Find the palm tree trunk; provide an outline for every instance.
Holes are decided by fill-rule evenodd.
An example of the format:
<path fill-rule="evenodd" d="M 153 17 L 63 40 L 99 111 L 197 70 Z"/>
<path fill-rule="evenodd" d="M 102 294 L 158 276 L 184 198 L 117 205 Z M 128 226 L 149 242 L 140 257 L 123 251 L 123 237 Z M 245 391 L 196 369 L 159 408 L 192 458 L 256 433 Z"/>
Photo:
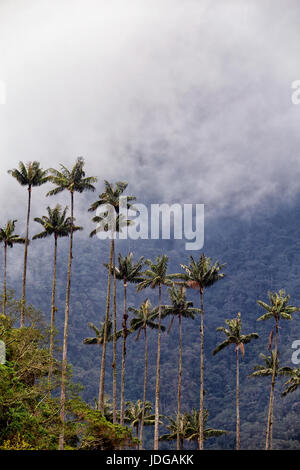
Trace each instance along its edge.
<path fill-rule="evenodd" d="M 127 327 L 127 317 L 128 319 L 127 310 L 127 281 L 128 280 L 124 279 L 124 307 L 122 327 L 123 327 L 123 334 L 122 357 L 121 380 L 121 387 L 120 410 L 120 422 L 121 426 L 124 426 L 124 415 L 125 411 L 124 409 L 124 405 L 125 399 L 124 401 L 125 379 L 125 369 L 126 349 Z"/>
<path fill-rule="evenodd" d="M 8 243 L 4 242 L 4 289 L 3 308 L 3 315 L 6 315 L 6 311 L 7 295 L 7 244 Z"/>
<path fill-rule="evenodd" d="M 111 280 L 111 275 L 112 261 L 114 249 L 114 241 L 112 238 L 110 248 L 110 254 L 108 274 L 107 300 L 106 303 L 106 311 L 104 329 L 104 334 L 102 352 L 101 368 L 99 386 L 98 405 L 98 409 L 104 414 L 104 396 L 105 374 L 106 356 L 107 334 L 107 330 L 109 318 L 110 302 Z"/>
<path fill-rule="evenodd" d="M 136 436 L 138 439 L 139 431 L 139 423 L 137 422 L 135 426 L 136 426 Z M 139 447 L 139 444 L 137 444 L 136 447 L 137 451 Z"/>
<path fill-rule="evenodd" d="M 48 375 L 48 382 L 50 386 L 52 376 L 53 366 L 53 360 L 54 338 L 55 316 L 56 310 L 55 303 L 56 281 L 56 277 L 57 255 L 57 236 L 55 233 L 54 240 L 55 240 L 54 247 L 54 253 L 53 276 L 52 296 L 51 307 L 51 312 L 50 335 L 50 341 L 49 350 L 51 363 L 50 363 Z"/>
<path fill-rule="evenodd" d="M 143 449 L 143 431 L 144 423 L 145 411 L 146 399 L 147 383 L 147 379 L 148 359 L 148 353 L 147 332 L 147 327 L 146 325 L 144 330 L 145 338 L 145 354 L 144 375 L 144 379 L 143 400 L 143 404 L 141 421 L 140 434 L 140 439 L 139 449 Z"/>
<path fill-rule="evenodd" d="M 64 446 L 64 432 L 65 412 L 66 390 L 67 357 L 68 336 L 69 320 L 70 295 L 71 281 L 71 275 L 73 244 L 73 232 L 74 210 L 74 194 L 71 190 L 71 227 L 70 234 L 69 255 L 68 264 L 67 285 L 66 292 L 65 315 L 64 327 L 63 346 L 62 364 L 61 385 L 60 408 L 60 416 L 62 423 L 62 429 L 59 438 L 59 450 L 63 450 Z"/>
<path fill-rule="evenodd" d="M 159 406 L 160 384 L 160 350 L 161 328 L 161 296 L 162 288 L 160 283 L 159 285 L 159 305 L 158 328 L 158 334 L 157 357 L 157 361 L 156 378 L 155 401 L 155 417 L 154 440 L 154 450 L 158 450 L 159 432 Z"/>
<path fill-rule="evenodd" d="M 204 414 L 204 408 L 203 410 L 204 402 L 204 299 L 203 301 L 204 295 L 203 289 L 201 286 L 200 290 L 201 312 L 201 342 L 200 365 L 200 399 L 199 422 L 199 450 L 203 450 L 204 446 L 203 418 Z"/>
<path fill-rule="evenodd" d="M 274 402 L 274 394 L 276 378 L 277 353 L 278 349 L 278 319 L 276 319 L 275 336 L 275 350 L 272 377 L 269 405 L 268 418 L 266 437 L 266 444 L 265 449 L 268 450 L 272 450 L 272 444 L 273 424 Z"/>
<path fill-rule="evenodd" d="M 180 421 L 181 405 L 181 388 L 182 366 L 182 330 L 181 317 L 181 313 L 179 313 L 179 357 L 178 378 L 178 388 L 177 409 L 177 450 L 181 450 L 181 443 L 179 425 Z"/>
<path fill-rule="evenodd" d="M 113 424 L 116 424 L 117 420 L 117 350 L 116 352 L 117 335 L 116 302 L 116 283 L 115 260 L 115 250 L 113 250 L 113 365 L 112 363 L 113 371 Z"/>
<path fill-rule="evenodd" d="M 239 350 L 237 350 L 236 353 L 236 450 L 240 450 L 240 421 L 239 402 Z"/>
<path fill-rule="evenodd" d="M 31 202 L 31 187 L 29 184 L 28 189 L 28 205 L 27 212 L 26 233 L 25 241 L 24 256 L 23 276 L 22 287 L 21 309 L 20 322 L 20 327 L 24 327 L 25 308 L 26 294 L 26 284 L 27 262 L 28 247 L 29 229 L 30 216 Z"/>

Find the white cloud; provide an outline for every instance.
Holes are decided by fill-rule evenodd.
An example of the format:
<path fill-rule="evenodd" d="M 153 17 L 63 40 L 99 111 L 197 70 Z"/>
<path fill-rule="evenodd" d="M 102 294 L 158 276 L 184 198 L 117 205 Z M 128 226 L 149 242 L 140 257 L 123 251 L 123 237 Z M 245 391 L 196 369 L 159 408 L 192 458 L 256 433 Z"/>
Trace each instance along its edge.
<path fill-rule="evenodd" d="M 284 10 L 280 1 L 218 1 L 141 0 L 99 1 L 2 0 L 0 7 L 0 79 L 6 81 L 8 98 L 6 105 L 0 107 L 0 172 L 1 220 L 7 216 L 20 218 L 24 215 L 25 193 L 5 172 L 20 160 L 39 160 L 45 167 L 57 166 L 61 161 L 69 165 L 81 154 L 86 158 L 88 173 L 98 175 L 99 179 L 126 179 L 130 182 L 129 190 L 142 198 L 160 202 L 203 203 L 214 208 L 244 211 L 254 208 L 269 196 L 289 197 L 297 191 L 299 178 L 300 108 L 291 104 L 291 82 L 299 77 L 299 20 L 300 8 L 297 0 L 286 1 Z M 44 187 L 33 193 L 34 215 L 55 199 L 43 201 Z"/>

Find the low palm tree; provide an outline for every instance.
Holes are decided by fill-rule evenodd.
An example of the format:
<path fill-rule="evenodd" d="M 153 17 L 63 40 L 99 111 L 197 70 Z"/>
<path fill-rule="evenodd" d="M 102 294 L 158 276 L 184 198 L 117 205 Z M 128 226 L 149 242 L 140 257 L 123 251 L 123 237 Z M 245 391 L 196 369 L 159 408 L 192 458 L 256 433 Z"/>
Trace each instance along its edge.
<path fill-rule="evenodd" d="M 272 376 L 273 372 L 274 365 L 275 359 L 275 351 L 271 351 L 271 352 L 270 356 L 267 356 L 261 353 L 260 356 L 264 363 L 265 364 L 259 364 L 254 366 L 254 372 L 248 377 L 259 377 Z M 277 355 L 275 367 L 275 375 L 276 377 L 280 376 L 287 375 L 292 369 L 288 367 L 279 367 L 279 360 L 278 355 Z"/>
<path fill-rule="evenodd" d="M 127 219 L 121 212 L 122 204 L 121 198 L 128 185 L 128 182 L 116 182 L 115 186 L 107 181 L 104 181 L 105 187 L 105 191 L 99 195 L 98 199 L 89 207 L 89 212 L 93 212 L 100 208 L 104 209 L 103 213 L 92 218 L 92 221 L 98 224 L 97 228 L 90 233 L 91 238 L 101 231 L 110 232 L 110 239 L 111 237 L 108 277 L 106 309 L 105 323 L 104 340 L 102 351 L 101 371 L 98 404 L 99 410 L 103 411 L 104 407 L 105 364 L 106 362 L 106 332 L 109 319 L 110 311 L 111 276 L 113 273 L 113 329 L 114 333 L 113 348 L 113 421 L 116 424 L 117 414 L 117 377 L 116 336 L 117 327 L 116 320 L 116 284 L 115 261 L 115 245 L 114 241 L 116 232 L 122 232 L 122 229 L 132 224 L 132 221 Z M 126 201 L 125 205 L 128 210 L 133 208 L 132 203 L 136 198 L 133 196 L 126 196 Z"/>
<path fill-rule="evenodd" d="M 216 283 L 220 279 L 224 278 L 224 274 L 221 271 L 225 265 L 218 262 L 212 263 L 211 258 L 206 257 L 204 253 L 203 253 L 197 262 L 191 255 L 189 265 L 180 264 L 180 265 L 184 272 L 181 277 L 187 287 L 199 290 L 201 311 L 201 326 L 200 330 L 201 338 L 200 369 L 200 399 L 199 422 L 199 449 L 203 451 L 204 445 L 204 439 L 203 432 L 204 426 L 203 422 L 204 416 L 204 291 Z"/>
<path fill-rule="evenodd" d="M 178 431 L 178 422 L 179 424 L 179 431 L 182 449 L 184 440 L 191 441 L 195 441 L 196 445 L 196 449 L 198 447 L 199 437 L 199 410 L 193 409 L 191 413 L 187 412 L 183 414 L 182 413 L 178 419 L 177 415 L 176 418 L 168 417 L 169 421 L 169 425 L 167 425 L 167 429 L 171 432 L 162 436 L 159 440 L 170 441 L 177 439 Z M 206 426 L 207 421 L 209 415 L 208 410 L 204 409 L 204 440 L 214 437 L 218 437 L 227 433 L 227 431 L 214 429 Z"/>
<path fill-rule="evenodd" d="M 158 287 L 159 294 L 158 319 L 158 333 L 157 356 L 156 378 L 155 401 L 155 418 L 154 441 L 154 450 L 158 450 L 159 432 L 159 407 L 160 385 L 160 351 L 161 329 L 162 294 L 162 286 L 173 286 L 174 284 L 173 280 L 176 275 L 167 274 L 168 258 L 165 254 L 161 256 L 158 256 L 154 262 L 148 259 L 144 262 L 148 267 L 142 275 L 143 280 L 138 285 L 137 291 L 150 287 L 154 289 Z"/>
<path fill-rule="evenodd" d="M 38 187 L 44 184 L 48 181 L 48 170 L 44 170 L 40 167 L 40 163 L 36 161 L 26 163 L 26 164 L 20 161 L 17 169 L 9 170 L 8 173 L 12 175 L 18 182 L 21 186 L 27 186 L 28 192 L 27 217 L 24 256 L 23 272 L 21 305 L 20 326 L 23 327 L 24 325 L 25 306 L 26 300 L 26 284 L 27 264 L 27 260 L 29 240 L 29 225 L 30 221 L 31 201 L 31 195 L 33 187 Z"/>
<path fill-rule="evenodd" d="M 199 430 L 200 428 L 199 423 L 199 419 L 200 413 L 195 409 L 193 409 L 192 413 L 186 413 L 187 424 L 186 427 L 186 439 L 189 441 L 195 441 L 197 445 L 199 441 Z M 213 437 L 218 437 L 222 435 L 227 434 L 227 430 L 219 430 L 212 428 L 206 426 L 209 415 L 208 409 L 204 409 L 203 418 L 203 439 L 206 440 Z"/>
<path fill-rule="evenodd" d="M 123 330 L 122 358 L 121 373 L 121 387 L 120 410 L 120 423 L 123 427 L 124 423 L 125 401 L 124 397 L 125 383 L 125 371 L 126 349 L 126 340 L 129 333 L 127 326 L 128 313 L 127 312 L 127 289 L 128 283 L 138 283 L 142 280 L 140 276 L 141 271 L 143 267 L 143 261 L 144 257 L 140 257 L 136 263 L 133 262 L 133 254 L 131 251 L 128 256 L 124 256 L 123 258 L 121 254 L 118 255 L 118 265 L 113 270 L 116 279 L 123 282 L 124 294 L 124 302 L 122 326 Z M 109 269 L 109 265 L 105 264 L 105 268 Z"/>
<path fill-rule="evenodd" d="M 183 448 L 183 444 L 186 437 L 186 432 L 187 420 L 185 414 L 177 414 L 175 418 L 168 416 L 169 423 L 166 427 L 169 432 L 160 436 L 159 441 L 172 441 L 177 440 L 177 450 Z M 179 439 L 179 446 L 178 443 L 178 437 Z"/>
<path fill-rule="evenodd" d="M 6 315 L 7 291 L 7 247 L 11 248 L 16 244 L 25 244 L 25 239 L 14 233 L 17 220 L 8 220 L 6 226 L 0 229 L 0 243 L 3 243 L 4 249 L 4 275 L 3 298 L 3 315 Z"/>
<path fill-rule="evenodd" d="M 130 331 L 137 331 L 136 342 L 140 337 L 141 333 L 144 332 L 145 344 L 144 369 L 143 403 L 141 420 L 140 424 L 139 449 L 142 449 L 143 445 L 143 433 L 144 421 L 146 410 L 147 379 L 148 365 L 148 342 L 147 329 L 158 329 L 159 325 L 156 321 L 158 314 L 158 308 L 152 308 L 152 305 L 149 299 L 147 299 L 140 305 L 139 309 L 131 307 L 129 309 L 134 315 L 130 323 Z M 161 324 L 161 330 L 164 331 L 165 327 Z"/>
<path fill-rule="evenodd" d="M 288 394 L 293 392 L 299 387 L 300 383 L 300 368 L 295 368 L 288 371 L 287 371 L 286 375 L 290 376 L 289 380 L 283 385 L 287 388 L 282 392 L 282 396 L 286 396 Z"/>
<path fill-rule="evenodd" d="M 131 401 L 126 401 L 125 418 L 125 422 L 129 422 L 131 427 L 136 430 L 136 436 L 138 439 L 139 433 L 139 427 L 142 419 L 143 407 L 142 400 L 137 400 L 137 402 L 135 403 Z M 144 426 L 151 426 L 155 424 L 155 415 L 151 414 L 152 409 L 152 405 L 148 400 L 145 405 Z M 158 419 L 162 418 L 160 415 Z M 159 424 L 162 424 L 161 420 Z M 138 443 L 137 446 L 138 449 Z"/>
<path fill-rule="evenodd" d="M 276 377 L 276 367 L 278 352 L 278 340 L 279 324 L 280 320 L 292 320 L 292 314 L 297 311 L 300 311 L 299 307 L 289 305 L 290 296 L 285 294 L 285 290 L 279 290 L 279 292 L 270 292 L 268 293 L 270 305 L 260 300 L 256 302 L 267 311 L 267 312 L 257 319 L 259 321 L 264 321 L 272 318 L 275 322 L 275 343 L 274 352 L 275 358 L 273 362 L 273 370 L 270 394 L 268 415 L 266 435 L 266 439 L 265 450 L 272 449 L 273 418 L 274 404 L 274 393 Z M 274 330 L 272 330 L 269 337 L 269 349 L 271 349 L 274 335 Z"/>
<path fill-rule="evenodd" d="M 250 343 L 252 339 L 256 339 L 259 337 L 257 333 L 251 333 L 246 335 L 242 334 L 242 323 L 240 311 L 236 318 L 230 320 L 226 320 L 227 328 L 222 327 L 218 327 L 217 331 L 223 332 L 227 338 L 214 349 L 213 356 L 228 346 L 232 344 L 235 346 L 236 362 L 236 450 L 240 450 L 240 424 L 239 401 L 239 350 L 244 357 L 245 351 L 245 346 L 243 345 Z"/>
<path fill-rule="evenodd" d="M 68 191 L 70 193 L 71 205 L 71 223 L 67 280 L 65 310 L 64 332 L 63 343 L 62 365 L 60 407 L 60 415 L 63 426 L 59 439 L 59 450 L 63 450 L 64 446 L 64 431 L 65 413 L 66 391 L 67 354 L 68 344 L 69 319 L 70 303 L 71 276 L 73 253 L 73 239 L 74 217 L 74 196 L 77 191 L 80 194 L 86 191 L 95 191 L 94 183 L 97 181 L 97 177 L 86 177 L 84 169 L 84 159 L 80 157 L 77 160 L 75 164 L 70 170 L 61 164 L 60 167 L 60 171 L 52 168 L 48 171 L 52 174 L 48 178 L 56 187 L 47 193 L 47 197 L 58 194 L 64 191 Z"/>
<path fill-rule="evenodd" d="M 182 367 L 182 319 L 185 318 L 194 319 L 196 314 L 200 314 L 200 309 L 193 308 L 193 302 L 186 300 L 186 289 L 182 286 L 178 286 L 180 287 L 168 289 L 169 297 L 172 305 L 164 305 L 162 308 L 162 318 L 164 318 L 171 315 L 171 322 L 168 331 L 169 335 L 175 317 L 179 318 L 178 319 L 179 333 L 179 351 L 178 374 L 178 381 L 177 404 L 177 419 L 180 419 L 181 415 L 181 389 Z M 182 441 L 180 434 L 180 423 L 177 423 L 177 450 L 180 450 Z"/>
<path fill-rule="evenodd" d="M 263 355 L 265 354 L 260 354 L 261 359 L 263 360 L 263 364 L 259 364 L 254 366 L 254 372 L 249 377 L 273 377 L 274 363 L 275 363 L 275 378 L 282 376 L 290 376 L 293 370 L 289 367 L 279 367 L 279 361 L 278 354 L 275 362 L 275 358 L 275 352 L 276 351 L 272 350 L 269 356 Z M 286 395 L 285 390 L 282 394 L 282 396 Z M 289 381 L 284 384 L 286 385 Z"/>
<path fill-rule="evenodd" d="M 68 208 L 67 207 L 62 211 L 61 205 L 57 205 L 52 209 L 47 207 L 48 216 L 36 217 L 34 220 L 42 226 L 44 230 L 33 237 L 33 240 L 46 238 L 50 236 L 54 236 L 54 251 L 53 274 L 52 291 L 51 310 L 50 333 L 50 344 L 49 349 L 51 360 L 49 367 L 48 379 L 50 384 L 51 381 L 53 366 L 54 332 L 55 328 L 55 314 L 57 310 L 55 303 L 56 281 L 57 255 L 57 246 L 58 238 L 67 237 L 71 234 L 71 218 L 66 216 Z M 73 232 L 80 230 L 83 228 L 78 226 L 73 226 Z"/>

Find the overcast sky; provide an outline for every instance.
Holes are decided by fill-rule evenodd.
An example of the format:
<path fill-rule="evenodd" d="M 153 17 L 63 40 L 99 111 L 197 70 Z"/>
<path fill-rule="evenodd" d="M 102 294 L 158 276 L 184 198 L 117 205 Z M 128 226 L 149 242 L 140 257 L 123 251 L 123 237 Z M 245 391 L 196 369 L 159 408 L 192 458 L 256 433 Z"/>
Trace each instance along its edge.
<path fill-rule="evenodd" d="M 44 167 L 72 164 L 77 156 L 85 156 L 87 173 L 99 176 L 99 193 L 104 179 L 129 181 L 129 193 L 137 194 L 140 200 L 158 202 L 205 203 L 212 212 L 226 209 L 243 213 L 254 210 L 271 197 L 287 199 L 296 193 L 300 184 L 300 107 L 291 103 L 291 82 L 300 78 L 300 4 L 298 0 L 109 0 L 0 0 L 0 79 L 5 82 L 7 93 L 6 105 L 0 105 L 0 165 L 1 225 L 7 217 L 24 218 L 26 192 L 7 174 L 7 170 L 16 166 L 19 160 L 39 160 Z M 41 215 L 48 204 L 54 205 L 56 198 L 43 200 L 44 187 L 33 194 L 33 215 Z"/>

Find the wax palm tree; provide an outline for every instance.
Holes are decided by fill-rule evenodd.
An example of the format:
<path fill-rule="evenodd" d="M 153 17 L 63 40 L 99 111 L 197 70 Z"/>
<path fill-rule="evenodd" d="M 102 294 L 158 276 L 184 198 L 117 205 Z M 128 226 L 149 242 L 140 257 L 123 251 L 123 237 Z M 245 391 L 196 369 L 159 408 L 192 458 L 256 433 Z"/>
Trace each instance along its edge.
<path fill-rule="evenodd" d="M 254 368 L 254 372 L 249 376 L 252 377 L 259 377 L 272 376 L 275 359 L 275 351 L 271 351 L 271 352 L 270 356 L 267 356 L 261 353 L 260 356 L 264 362 L 264 364 L 255 365 Z M 288 367 L 279 367 L 279 361 L 278 356 L 280 355 L 277 355 L 275 367 L 275 376 L 278 377 L 276 376 L 288 375 L 288 374 L 292 369 Z"/>
<path fill-rule="evenodd" d="M 191 255 L 190 260 L 190 264 L 188 265 L 181 264 L 181 268 L 185 271 L 181 276 L 187 287 L 199 290 L 201 311 L 201 327 L 200 331 L 201 337 L 200 371 L 200 394 L 199 427 L 199 449 L 203 450 L 204 437 L 203 436 L 204 390 L 204 291 L 216 283 L 216 282 L 224 277 L 224 274 L 220 272 L 226 264 L 220 264 L 217 260 L 213 265 L 211 258 L 206 257 L 204 253 L 203 253 L 197 262 Z"/>
<path fill-rule="evenodd" d="M 89 322 L 88 325 L 93 331 L 96 335 L 92 337 L 88 337 L 83 340 L 83 344 L 92 345 L 97 344 L 101 347 L 103 345 L 104 339 L 104 327 L 105 323 L 101 321 L 100 328 L 96 327 L 95 323 Z M 112 341 L 113 337 L 112 332 L 112 323 L 110 320 L 107 327 L 107 342 L 108 342 Z"/>
<path fill-rule="evenodd" d="M 141 422 L 143 411 L 143 407 L 142 400 L 137 400 L 137 402 L 135 403 L 131 401 L 126 401 L 125 418 L 125 422 L 129 422 L 131 427 L 136 430 L 136 436 L 138 439 L 139 433 L 139 427 Z M 152 405 L 148 400 L 145 405 L 144 426 L 151 426 L 155 424 L 155 415 L 151 414 L 152 409 Z M 163 416 L 158 416 L 160 420 Z M 159 424 L 162 424 L 161 420 Z M 137 449 L 139 446 L 137 443 Z"/>
<path fill-rule="evenodd" d="M 242 323 L 241 316 L 240 311 L 236 318 L 230 320 L 226 320 L 227 328 L 222 327 L 218 327 L 217 331 L 223 332 L 228 337 L 213 350 L 213 356 L 228 346 L 232 344 L 235 346 L 236 362 L 236 450 L 240 450 L 240 424 L 239 401 L 239 350 L 244 357 L 245 349 L 244 345 L 250 343 L 252 339 L 256 339 L 259 337 L 257 333 L 251 333 L 246 335 L 242 334 Z"/>
<path fill-rule="evenodd" d="M 288 371 L 287 370 L 285 375 L 289 375 L 290 376 L 289 380 L 283 385 L 287 388 L 282 392 L 282 396 L 286 396 L 288 394 L 293 392 L 299 387 L 300 383 L 300 368 L 296 368 Z"/>
<path fill-rule="evenodd" d="M 177 440 L 177 450 L 183 448 L 183 444 L 186 437 L 186 431 L 187 421 L 186 414 L 177 414 L 175 418 L 168 416 L 169 423 L 166 427 L 169 432 L 160 436 L 159 441 L 170 441 Z M 179 446 L 178 443 L 178 436 L 179 438 Z"/>
<path fill-rule="evenodd" d="M 58 203 L 52 210 L 48 205 L 47 210 L 48 216 L 36 217 L 34 220 L 42 226 L 44 230 L 33 237 L 33 240 L 46 238 L 50 236 L 54 236 L 54 251 L 53 274 L 52 291 L 51 310 L 50 333 L 50 344 L 49 349 L 51 360 L 49 367 L 48 379 L 50 384 L 52 375 L 53 365 L 54 334 L 55 326 L 55 314 L 57 310 L 55 306 L 56 278 L 57 256 L 57 246 L 58 238 L 67 237 L 71 234 L 71 218 L 66 216 L 68 208 L 66 206 L 64 211 Z M 80 230 L 83 228 L 78 226 L 73 226 L 73 232 Z"/>
<path fill-rule="evenodd" d="M 130 323 L 130 331 L 137 331 L 136 342 L 140 337 L 141 334 L 144 330 L 145 345 L 144 368 L 144 375 L 143 398 L 143 404 L 141 420 L 140 425 L 140 434 L 139 439 L 140 441 L 139 448 L 143 448 L 143 435 L 144 419 L 146 411 L 147 378 L 148 364 L 148 342 L 147 329 L 158 329 L 158 323 L 154 321 L 157 319 L 158 313 L 158 308 L 153 308 L 151 303 L 149 299 L 147 299 L 140 305 L 139 309 L 132 307 L 128 308 L 134 315 Z M 164 331 L 165 327 L 161 324 L 161 330 Z"/>
<path fill-rule="evenodd" d="M 3 299 L 3 315 L 6 315 L 7 291 L 7 247 L 11 248 L 16 244 L 25 244 L 25 239 L 14 233 L 17 220 L 9 220 L 4 228 L 0 228 L 0 243 L 3 243 L 4 249 L 4 276 Z"/>
<path fill-rule="evenodd" d="M 198 446 L 199 438 L 199 429 L 200 431 L 199 420 L 200 414 L 198 410 L 194 409 L 193 408 L 192 413 L 185 413 L 185 418 L 186 422 L 185 427 L 185 439 L 188 441 L 195 441 L 197 447 Z M 227 434 L 228 431 L 224 430 L 219 430 L 211 428 L 206 426 L 209 414 L 208 410 L 204 408 L 203 417 L 203 439 L 206 440 L 213 437 L 217 437 L 222 435 Z"/>
<path fill-rule="evenodd" d="M 69 320 L 70 298 L 72 260 L 73 256 L 73 238 L 74 216 L 74 195 L 76 192 L 81 193 L 88 191 L 93 191 L 96 189 L 93 185 L 98 179 L 94 177 L 86 177 L 84 169 L 84 159 L 80 157 L 77 160 L 75 164 L 70 170 L 61 164 L 60 167 L 60 171 L 52 168 L 48 171 L 52 174 L 49 179 L 56 187 L 47 193 L 47 196 L 56 195 L 66 190 L 70 192 L 71 206 L 71 224 L 68 265 L 67 284 L 66 292 L 65 313 L 63 345 L 62 368 L 61 393 L 60 401 L 61 403 L 60 411 L 60 415 L 63 425 L 62 432 L 59 439 L 59 449 L 63 451 L 64 443 L 64 432 L 65 412 L 66 390 L 67 355 Z"/>
<path fill-rule="evenodd" d="M 29 238 L 29 226 L 30 220 L 31 202 L 31 198 L 32 188 L 40 186 L 44 184 L 48 181 L 48 170 L 44 170 L 40 167 L 40 163 L 36 161 L 24 163 L 20 161 L 17 169 L 9 170 L 8 173 L 12 175 L 18 182 L 21 186 L 27 186 L 28 192 L 27 217 L 26 226 L 25 246 L 24 251 L 23 277 L 22 284 L 21 312 L 20 319 L 20 326 L 23 327 L 24 325 L 25 305 L 26 301 L 26 283 L 27 265 L 27 261 Z"/>
<path fill-rule="evenodd" d="M 161 329 L 162 291 L 162 286 L 173 286 L 174 284 L 173 280 L 177 275 L 173 275 L 167 274 L 168 258 L 165 254 L 157 257 L 154 262 L 148 259 L 144 262 L 148 267 L 142 275 L 143 279 L 139 284 L 137 290 L 138 292 L 146 288 L 150 287 L 154 289 L 158 287 L 159 297 L 158 326 L 157 362 L 156 375 L 155 404 L 155 419 L 154 442 L 154 450 L 158 450 L 159 432 L 159 406 L 160 384 L 160 351 Z"/>
<path fill-rule="evenodd" d="M 185 318 L 194 319 L 196 314 L 200 314 L 200 309 L 193 308 L 193 302 L 186 300 L 186 290 L 184 286 L 180 286 L 176 288 L 172 288 L 168 289 L 171 305 L 164 305 L 162 308 L 162 318 L 164 318 L 171 315 L 171 322 L 169 327 L 168 332 L 169 333 L 173 324 L 174 318 L 177 317 L 178 319 L 179 333 L 179 351 L 178 374 L 178 381 L 177 404 L 177 419 L 181 419 L 181 389 L 182 367 L 182 319 Z M 180 450 L 182 441 L 180 434 L 180 423 L 177 423 L 177 450 Z"/>
<path fill-rule="evenodd" d="M 275 352 L 273 349 L 270 353 L 270 357 L 263 354 L 259 354 L 263 361 L 263 364 L 259 364 L 254 366 L 254 372 L 249 377 L 273 377 L 274 362 L 275 364 L 275 377 L 282 376 L 290 376 L 293 369 L 289 367 L 279 367 L 279 354 L 278 354 L 275 362 Z"/>
<path fill-rule="evenodd" d="M 91 345 L 98 344 L 100 347 L 103 346 L 104 340 L 104 334 L 105 322 L 101 322 L 100 327 L 99 329 L 94 323 L 90 322 L 89 321 L 88 325 L 93 331 L 96 335 L 92 337 L 88 337 L 83 340 L 83 344 Z M 109 342 L 113 341 L 112 327 L 112 323 L 110 320 L 107 327 L 107 336 L 106 341 Z M 121 337 L 122 333 L 122 330 L 121 330 L 117 332 L 117 339 Z"/>
<path fill-rule="evenodd" d="M 104 212 L 92 218 L 92 221 L 98 224 L 98 227 L 89 234 L 91 238 L 101 231 L 110 232 L 111 243 L 110 246 L 110 253 L 108 275 L 108 280 L 106 310 L 105 322 L 104 341 L 102 351 L 101 371 L 98 404 L 99 410 L 103 411 L 104 401 L 104 397 L 106 350 L 106 330 L 109 319 L 110 305 L 111 275 L 113 272 L 113 329 L 114 333 L 113 348 L 113 409 L 114 423 L 116 422 L 117 406 L 117 373 L 116 364 L 117 360 L 116 355 L 116 333 L 117 329 L 116 320 L 116 282 L 115 261 L 115 249 L 114 240 L 116 232 L 122 232 L 122 229 L 131 225 L 132 221 L 127 219 L 120 211 L 124 206 L 128 210 L 133 208 L 132 203 L 136 198 L 133 196 L 126 196 L 126 200 L 122 195 L 128 186 L 128 182 L 116 182 L 115 186 L 107 181 L 105 181 L 105 191 L 99 195 L 98 199 L 90 206 L 89 211 L 92 212 L 100 208 L 104 208 Z"/>
<path fill-rule="evenodd" d="M 268 293 L 270 305 L 260 300 L 256 302 L 266 310 L 265 314 L 258 318 L 258 321 L 263 321 L 271 318 L 275 320 L 275 345 L 274 349 L 275 359 L 273 362 L 273 369 L 268 414 L 265 450 L 272 449 L 273 418 L 274 402 L 274 393 L 276 377 L 276 363 L 278 352 L 278 338 L 279 324 L 280 320 L 292 320 L 292 314 L 297 311 L 300 311 L 300 308 L 289 305 L 290 296 L 285 294 L 285 290 L 279 290 L 279 292 L 270 292 Z M 271 350 L 274 334 L 274 330 L 272 330 L 269 337 L 269 347 Z"/>
<path fill-rule="evenodd" d="M 121 378 L 121 387 L 120 410 L 120 424 L 124 425 L 124 408 L 125 370 L 126 348 L 126 341 L 129 331 L 127 328 L 127 321 L 128 317 L 127 308 L 127 289 L 128 283 L 138 283 L 143 279 L 139 276 L 143 267 L 143 261 L 144 257 L 140 257 L 140 259 L 135 263 L 133 263 L 133 254 L 131 251 L 128 256 L 124 256 L 123 258 L 121 254 L 118 255 L 118 265 L 114 269 L 112 268 L 113 271 L 117 280 L 123 281 L 124 295 L 124 299 L 123 318 L 122 322 L 123 334 L 122 355 Z M 109 269 L 109 265 L 105 264 L 105 268 Z"/>

